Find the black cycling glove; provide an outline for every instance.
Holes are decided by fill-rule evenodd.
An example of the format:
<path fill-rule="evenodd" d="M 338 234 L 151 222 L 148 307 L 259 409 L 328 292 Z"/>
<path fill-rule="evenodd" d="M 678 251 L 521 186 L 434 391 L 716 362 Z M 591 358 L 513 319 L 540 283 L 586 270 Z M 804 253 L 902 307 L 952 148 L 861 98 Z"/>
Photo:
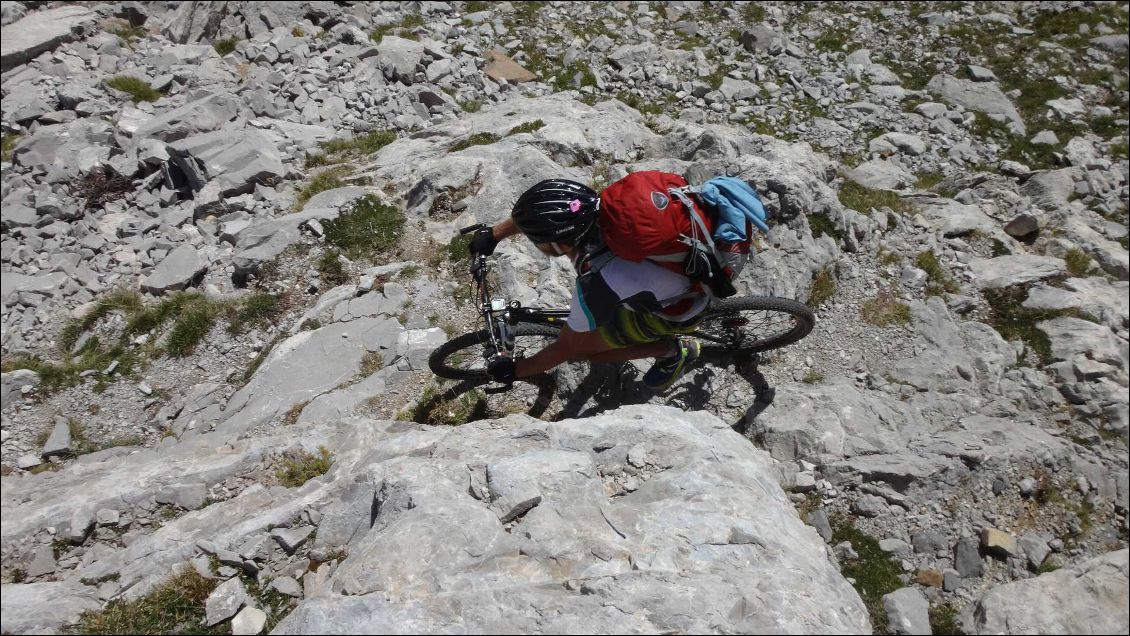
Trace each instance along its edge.
<path fill-rule="evenodd" d="M 506 356 L 496 355 L 489 360 L 487 364 L 487 371 L 491 378 L 497 382 L 505 384 L 510 384 L 514 382 L 516 378 L 516 363 L 514 359 Z"/>
<path fill-rule="evenodd" d="M 469 245 L 469 251 L 474 254 L 479 254 L 487 256 L 492 254 L 499 241 L 494 238 L 492 228 L 488 227 L 484 227 L 475 231 Z"/>

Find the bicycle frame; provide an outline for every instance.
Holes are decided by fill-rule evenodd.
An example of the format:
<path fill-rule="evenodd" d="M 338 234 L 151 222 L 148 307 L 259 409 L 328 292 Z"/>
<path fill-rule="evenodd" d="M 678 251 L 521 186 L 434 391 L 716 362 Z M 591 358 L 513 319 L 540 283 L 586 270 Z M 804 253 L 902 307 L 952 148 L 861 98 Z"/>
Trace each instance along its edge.
<path fill-rule="evenodd" d="M 569 314 L 567 310 L 542 309 L 531 307 L 524 307 L 517 301 L 509 301 L 504 298 L 492 298 L 488 274 L 492 266 L 485 255 L 475 254 L 472 258 L 470 273 L 478 288 L 479 311 L 483 318 L 490 338 L 490 347 L 484 347 L 483 355 L 488 358 L 503 351 L 512 354 L 514 347 L 514 340 L 511 327 L 521 322 L 547 325 L 556 328 L 563 327 Z M 460 234 L 473 232 L 485 226 L 481 224 L 461 229 Z"/>

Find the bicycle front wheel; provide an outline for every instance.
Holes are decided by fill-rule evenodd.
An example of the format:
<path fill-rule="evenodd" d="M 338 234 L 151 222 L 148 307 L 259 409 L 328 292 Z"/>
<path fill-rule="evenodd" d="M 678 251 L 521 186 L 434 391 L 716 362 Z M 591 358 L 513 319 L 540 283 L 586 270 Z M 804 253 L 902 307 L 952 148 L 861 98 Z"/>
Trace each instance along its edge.
<path fill-rule="evenodd" d="M 792 300 L 774 297 L 738 297 L 717 301 L 708 308 L 694 335 L 698 339 L 704 352 L 736 352 L 751 353 L 765 351 L 785 346 L 797 342 L 810 333 L 815 323 L 815 317 L 810 308 L 803 304 Z"/>
<path fill-rule="evenodd" d="M 490 334 L 486 329 L 456 337 L 438 347 L 429 357 L 429 366 L 433 373 L 440 377 L 457 380 L 472 380 L 489 379 L 486 367 L 485 349 L 490 346 Z M 543 348 L 558 337 L 558 329 L 543 325 L 522 323 L 513 327 L 515 346 L 514 353 L 515 357 L 528 357 Z"/>

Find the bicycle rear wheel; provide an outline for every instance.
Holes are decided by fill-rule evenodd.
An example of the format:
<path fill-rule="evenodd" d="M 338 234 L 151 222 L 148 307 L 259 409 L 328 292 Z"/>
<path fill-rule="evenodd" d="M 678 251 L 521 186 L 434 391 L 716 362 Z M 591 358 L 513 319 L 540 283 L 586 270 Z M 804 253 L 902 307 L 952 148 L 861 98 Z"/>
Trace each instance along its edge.
<path fill-rule="evenodd" d="M 769 350 L 795 343 L 809 334 L 815 323 L 815 317 L 810 308 L 803 304 L 792 300 L 774 297 L 738 297 L 717 301 L 708 308 L 694 335 L 699 340 L 704 352 L 740 352 L 751 353 Z"/>
<path fill-rule="evenodd" d="M 485 330 L 459 335 L 438 347 L 429 357 L 429 367 L 435 375 L 448 379 L 461 380 L 490 379 L 486 369 L 486 359 L 483 354 L 486 347 L 490 347 L 490 334 Z M 514 353 L 515 357 L 528 357 L 556 339 L 559 331 L 552 327 L 535 324 L 520 324 L 513 327 L 515 346 Z"/>

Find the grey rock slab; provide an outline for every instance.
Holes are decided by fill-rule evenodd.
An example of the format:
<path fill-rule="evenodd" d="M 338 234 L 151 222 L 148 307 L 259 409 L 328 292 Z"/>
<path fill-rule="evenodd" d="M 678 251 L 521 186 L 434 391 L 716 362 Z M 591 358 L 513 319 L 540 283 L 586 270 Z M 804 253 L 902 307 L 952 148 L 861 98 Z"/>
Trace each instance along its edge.
<path fill-rule="evenodd" d="M 899 152 L 913 156 L 920 155 L 926 152 L 926 143 L 917 135 L 899 132 L 888 132 L 870 141 L 868 149 L 872 152 Z"/>
<path fill-rule="evenodd" d="M 267 620 L 267 615 L 263 610 L 253 607 L 245 607 L 232 619 L 232 635 L 252 635 L 259 634 L 265 625 Z"/>
<path fill-rule="evenodd" d="M 585 420 L 544 423 L 522 415 L 458 426 L 420 455 L 399 455 L 380 464 L 378 481 L 365 488 L 355 481 L 348 497 L 364 503 L 346 558 L 326 581 L 332 593 L 320 595 L 308 587 L 305 601 L 275 628 L 281 634 L 323 632 L 443 631 L 456 620 L 466 632 L 494 632 L 506 625 L 518 632 L 608 632 L 701 631 L 713 623 L 715 631 L 761 632 L 775 625 L 783 631 L 868 631 L 866 614 L 837 573 L 830 589 L 823 578 L 834 569 L 817 534 L 800 522 L 775 478 L 761 468 L 772 461 L 714 416 L 651 406 L 633 406 Z M 523 516 L 512 518 L 509 533 L 490 503 L 468 493 L 469 473 L 486 470 L 494 465 L 494 492 L 519 499 L 522 479 L 536 488 L 542 501 Z M 642 445 L 650 472 L 636 490 L 609 500 L 598 463 L 625 470 L 627 449 Z M 775 562 L 795 552 L 805 558 L 805 567 L 782 567 Z M 768 602 L 781 589 L 797 589 L 788 603 Z M 695 546 L 693 557 L 675 547 L 688 541 Z M 721 598 L 723 589 L 741 589 L 737 597 Z"/>
<path fill-rule="evenodd" d="M 970 259 L 969 266 L 979 286 L 986 289 L 999 289 L 1033 282 L 1066 274 L 1066 265 L 1062 259 L 1046 256 L 1019 254 L 986 259 L 974 257 Z"/>
<path fill-rule="evenodd" d="M 978 82 L 986 82 L 997 81 L 998 78 L 995 75 L 991 70 L 981 66 L 973 65 L 969 65 L 968 68 L 971 80 Z"/>
<path fill-rule="evenodd" d="M 1048 544 L 1049 538 L 1038 534 L 1029 532 L 1022 535 L 1017 542 L 1019 548 L 1027 558 L 1029 567 L 1033 569 L 1039 568 L 1050 553 L 1051 549 Z"/>
<path fill-rule="evenodd" d="M 1037 323 L 1037 328 L 1047 334 L 1051 344 L 1052 357 L 1059 360 L 1070 360 L 1077 356 L 1082 356 L 1125 369 L 1127 368 L 1127 343 L 1114 334 L 1109 327 L 1078 318 L 1064 316 Z"/>
<path fill-rule="evenodd" d="M 978 541 L 971 537 L 962 537 L 954 546 L 954 567 L 962 578 L 973 578 L 982 576 L 984 564 L 978 548 Z"/>
<path fill-rule="evenodd" d="M 1125 34 L 1110 34 L 1091 38 L 1090 42 L 1094 45 L 1099 47 L 1117 52 L 1125 52 L 1129 46 Z"/>
<path fill-rule="evenodd" d="M 778 388 L 773 403 L 748 422 L 748 430 L 756 441 L 778 460 L 789 461 L 800 459 L 817 462 L 824 456 L 843 457 L 879 452 L 893 452 L 905 447 L 900 432 L 913 417 L 905 404 L 896 398 L 860 389 L 848 380 L 834 379 L 826 383 L 801 388 L 785 385 Z"/>
<path fill-rule="evenodd" d="M 939 96 L 943 101 L 961 106 L 967 109 L 990 114 L 998 114 L 1006 116 L 1020 135 L 1027 134 L 1022 118 L 1016 108 L 996 83 L 965 80 L 942 74 L 934 76 L 927 84 L 926 90 Z"/>
<path fill-rule="evenodd" d="M 303 592 L 301 585 L 296 579 L 288 576 L 284 576 L 273 579 L 270 584 L 270 587 L 280 593 L 295 598 L 302 598 Z"/>
<path fill-rule="evenodd" d="M 422 43 L 394 36 L 385 35 L 377 46 L 378 54 L 378 62 L 386 78 L 390 80 L 398 80 L 406 84 L 413 84 L 418 66 L 420 66 L 426 49 Z"/>
<path fill-rule="evenodd" d="M 339 208 L 313 208 L 307 206 L 303 211 L 252 223 L 237 234 L 235 249 L 232 259 L 237 272 L 255 272 L 260 263 L 274 259 L 288 247 L 298 241 L 301 237 L 300 227 L 309 220 L 316 219 L 323 221 L 337 218 L 340 213 Z"/>
<path fill-rule="evenodd" d="M 810 525 L 815 528 L 818 533 L 825 542 L 830 542 L 833 536 L 833 532 L 825 509 L 821 507 L 809 513 L 806 522 Z"/>
<path fill-rule="evenodd" d="M 240 101 L 233 95 L 219 92 L 205 94 L 181 106 L 154 117 L 140 126 L 134 134 L 134 138 L 139 139 L 152 137 L 168 142 L 179 140 L 194 134 L 216 130 L 236 117 L 240 111 Z"/>
<path fill-rule="evenodd" d="M 219 130 L 191 136 L 169 144 L 170 152 L 181 157 L 190 156 L 203 162 L 209 181 L 217 185 L 221 195 L 227 197 L 252 192 L 256 183 L 282 177 L 287 171 L 273 140 L 261 131 L 251 128 L 241 128 L 226 126 Z"/>
<path fill-rule="evenodd" d="M 77 507 L 69 517 L 70 521 L 67 535 L 67 539 L 74 544 L 81 544 L 89 534 L 93 528 L 95 523 L 95 518 L 88 508 L 84 507 Z"/>
<path fill-rule="evenodd" d="M 399 355 L 406 360 L 410 369 L 415 370 L 424 370 L 428 368 L 428 358 L 434 350 L 448 340 L 447 334 L 440 328 L 430 328 L 426 329 L 413 329 L 402 332 L 398 341 L 397 350 Z"/>
<path fill-rule="evenodd" d="M 65 455 L 70 452 L 72 438 L 69 424 L 67 419 L 60 416 L 56 416 L 52 431 L 42 449 L 40 455 L 45 459 L 52 457 Z"/>
<path fill-rule="evenodd" d="M 102 605 L 95 588 L 77 583 L 65 582 L 47 582 L 23 584 L 3 584 L 0 588 L 0 631 L 12 634 L 59 633 L 63 627 L 76 624 L 83 612 L 100 610 Z"/>
<path fill-rule="evenodd" d="M 283 413 L 296 404 L 308 401 L 348 383 L 355 377 L 366 353 L 395 351 L 401 327 L 395 319 L 364 317 L 345 323 L 335 323 L 313 331 L 300 332 L 286 339 L 273 349 L 248 383 L 229 399 L 219 427 L 235 432 Z"/>
<path fill-rule="evenodd" d="M 205 601 L 206 619 L 206 625 L 211 626 L 232 617 L 251 600 L 241 579 L 237 577 L 229 579 L 217 586 Z"/>
<path fill-rule="evenodd" d="M 40 383 L 40 376 L 35 372 L 28 369 L 18 369 L 11 372 L 5 373 L 0 373 L 0 402 L 7 406 L 13 400 L 24 393 L 26 387 L 34 388 Z"/>
<path fill-rule="evenodd" d="M 1026 309 L 1078 309 L 1101 320 L 1106 325 L 1116 329 L 1130 320 L 1130 284 L 1126 281 L 1109 281 L 1100 277 L 1088 277 L 1086 278 L 1069 278 L 1056 287 L 1044 284 L 1038 284 L 1029 289 L 1028 295 L 1022 304 Z"/>
<path fill-rule="evenodd" d="M 894 163 L 883 159 L 872 159 L 853 168 L 845 169 L 845 177 L 870 189 L 891 190 L 897 190 L 912 186 L 917 178 L 908 171 Z"/>
<path fill-rule="evenodd" d="M 292 555 L 297 549 L 303 545 L 316 528 L 308 525 L 295 528 L 277 528 L 271 531 L 271 535 L 288 555 Z"/>
<path fill-rule="evenodd" d="M 1130 589 L 1128 550 L 1122 549 L 1067 566 L 1031 579 L 1016 581 L 993 587 L 962 615 L 965 633 L 1012 633 L 1123 634 L 1130 630 L 1130 607 L 1126 602 Z"/>
<path fill-rule="evenodd" d="M 886 502 L 880 497 L 873 495 L 864 495 L 856 500 L 852 506 L 852 512 L 857 515 L 870 518 L 878 517 L 887 507 Z"/>
<path fill-rule="evenodd" d="M 1015 238 L 1021 239 L 1035 234 L 1039 229 L 1039 221 L 1035 216 L 1025 213 L 1018 215 L 1008 222 L 1003 228 L 1006 233 Z"/>
<path fill-rule="evenodd" d="M 888 616 L 888 628 L 890 633 L 901 634 L 928 635 L 932 634 L 929 617 L 929 602 L 921 591 L 916 588 L 906 587 L 887 594 L 882 597 L 883 606 Z"/>
<path fill-rule="evenodd" d="M 0 300 L 6 301 L 11 297 L 22 292 L 46 296 L 50 296 L 61 287 L 68 277 L 65 272 L 54 272 L 46 274 L 32 275 L 27 275 L 14 272 L 1 272 L 0 277 Z"/>
<path fill-rule="evenodd" d="M 35 555 L 28 567 L 26 573 L 28 577 L 33 578 L 56 572 L 57 564 L 54 554 L 54 548 L 50 545 L 41 545 L 35 551 Z"/>
<path fill-rule="evenodd" d="M 33 12 L 0 29 L 0 71 L 6 72 L 19 65 L 30 61 L 44 52 L 53 50 L 61 44 L 74 39 L 99 16 L 90 8 L 78 6 L 64 6 L 41 11 Z"/>
<path fill-rule="evenodd" d="M 170 291 L 181 290 L 191 285 L 207 268 L 207 264 L 195 247 L 189 244 L 181 244 L 164 258 L 157 266 L 151 275 L 141 282 L 141 286 L 143 290 L 156 295 L 160 295 Z"/>
<path fill-rule="evenodd" d="M 156 503 L 169 504 L 187 510 L 197 510 L 203 507 L 207 498 L 208 489 L 205 483 L 185 483 L 171 485 L 160 489 L 156 495 Z"/>
<path fill-rule="evenodd" d="M 932 227 L 938 229 L 947 237 L 963 236 L 976 231 L 991 235 L 998 228 L 999 223 L 986 214 L 979 205 L 961 203 L 951 199 L 940 198 L 936 199 L 922 199 L 917 201 L 918 212 Z"/>

